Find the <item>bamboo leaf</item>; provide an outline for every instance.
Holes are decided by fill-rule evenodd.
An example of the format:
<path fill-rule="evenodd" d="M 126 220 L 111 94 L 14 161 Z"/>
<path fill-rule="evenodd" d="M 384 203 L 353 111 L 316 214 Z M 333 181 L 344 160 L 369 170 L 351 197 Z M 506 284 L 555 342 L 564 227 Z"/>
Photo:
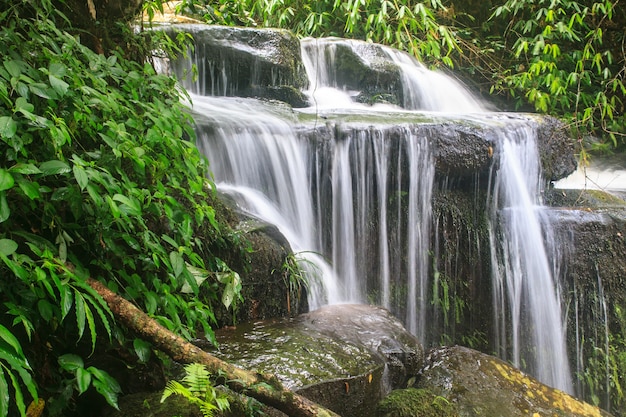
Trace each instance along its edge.
<path fill-rule="evenodd" d="M 8 384 L 6 380 L 4 370 L 2 366 L 0 366 L 0 417 L 6 417 L 8 414 L 8 410 L 10 397 L 9 394 Z"/>

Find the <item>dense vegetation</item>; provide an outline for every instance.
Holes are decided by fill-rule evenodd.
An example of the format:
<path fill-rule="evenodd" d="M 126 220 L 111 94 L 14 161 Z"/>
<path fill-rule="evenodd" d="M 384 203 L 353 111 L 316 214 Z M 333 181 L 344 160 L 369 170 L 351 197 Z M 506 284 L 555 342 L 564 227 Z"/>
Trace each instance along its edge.
<path fill-rule="evenodd" d="M 302 36 L 337 36 L 358 38 L 386 44 L 405 50 L 432 65 L 458 69 L 458 73 L 493 100 L 499 96 L 502 107 L 532 110 L 557 116 L 571 123 L 573 135 L 582 145 L 579 150 L 609 150 L 625 145 L 626 121 L 624 114 L 626 60 L 625 41 L 626 8 L 619 4 L 620 0 L 515 0 L 479 2 L 475 1 L 433 0 L 422 2 L 407 0 L 324 0 L 312 2 L 298 2 L 290 0 L 245 0 L 236 2 L 208 0 L 204 7 L 195 7 L 193 12 L 214 23 L 288 28 Z"/>
<path fill-rule="evenodd" d="M 0 1 L 0 202 L 0 416 L 23 414 L 32 400 L 45 398 L 47 415 L 68 415 L 78 395 L 96 390 L 113 406 L 120 388 L 115 379 L 95 365 L 97 356 L 114 349 L 135 352 L 126 365 L 130 367 L 150 360 L 150 347 L 145 341 L 129 338 L 116 324 L 108 307 L 86 282 L 88 276 L 99 280 L 135 303 L 168 328 L 188 338 L 203 335 L 211 341 L 214 301 L 229 306 L 239 297 L 239 278 L 216 254 L 223 248 L 238 248 L 237 236 L 221 223 L 212 206 L 213 186 L 207 179 L 207 164 L 193 143 L 194 133 L 174 79 L 156 74 L 151 64 L 126 59 L 124 51 L 114 50 L 106 57 L 82 45 L 69 20 L 48 1 L 4 1 Z"/>

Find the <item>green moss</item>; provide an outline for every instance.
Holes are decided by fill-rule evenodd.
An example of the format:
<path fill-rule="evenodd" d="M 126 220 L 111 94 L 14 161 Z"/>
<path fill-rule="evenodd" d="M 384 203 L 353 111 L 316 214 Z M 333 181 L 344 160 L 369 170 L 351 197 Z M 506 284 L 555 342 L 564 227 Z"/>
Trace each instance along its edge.
<path fill-rule="evenodd" d="M 416 416 L 425 417 L 459 417 L 455 405 L 442 396 L 438 396 L 427 389 L 421 389 L 409 388 L 407 389 L 391 391 L 391 394 L 381 401 L 378 406 L 378 415 L 381 417 L 412 417 Z"/>

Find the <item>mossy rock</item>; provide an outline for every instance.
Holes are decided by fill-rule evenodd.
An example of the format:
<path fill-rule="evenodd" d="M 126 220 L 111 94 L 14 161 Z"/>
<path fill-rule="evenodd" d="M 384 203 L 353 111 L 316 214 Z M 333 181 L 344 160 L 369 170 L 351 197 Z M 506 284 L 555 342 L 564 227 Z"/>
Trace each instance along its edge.
<path fill-rule="evenodd" d="M 290 319 L 262 321 L 241 324 L 234 328 L 224 328 L 216 332 L 220 350 L 211 352 L 224 360 L 249 370 L 276 375 L 283 385 L 346 417 L 373 417 L 378 403 L 390 389 L 404 387 L 407 380 L 422 368 L 423 348 L 416 338 L 405 330 L 400 322 L 385 309 L 373 306 L 345 304 L 326 306 L 318 310 Z"/>
<path fill-rule="evenodd" d="M 299 40 L 294 34 L 286 30 L 233 27 L 199 24 L 178 24 L 169 26 L 167 30 L 175 36 L 176 32 L 185 32 L 191 35 L 196 46 L 189 54 L 189 59 L 199 67 L 198 81 L 192 81 L 185 72 L 188 67 L 188 60 L 182 57 L 171 63 L 172 69 L 188 90 L 196 94 L 222 96 L 256 97 L 287 100 L 296 107 L 303 107 L 303 95 L 293 93 L 293 89 L 298 90 L 306 88 L 308 81 L 301 57 Z"/>
<path fill-rule="evenodd" d="M 476 417 L 480 416 L 503 417 L 555 416 L 560 417 L 610 417 L 610 414 L 590 404 L 581 401 L 561 391 L 542 384 L 537 380 L 497 358 L 460 346 L 436 348 L 427 355 L 426 363 L 416 387 L 429 390 L 433 395 L 444 397 L 455 406 L 459 417 Z"/>
<path fill-rule="evenodd" d="M 564 207 L 582 209 L 589 211 L 601 209 L 621 209 L 626 211 L 626 201 L 617 196 L 602 190 L 586 189 L 551 189 L 546 191 L 544 198 L 547 205 L 554 207 Z"/>
<path fill-rule="evenodd" d="M 198 406 L 187 399 L 177 395 L 172 395 L 161 403 L 161 399 L 163 392 L 141 392 L 121 397 L 119 401 L 119 411 L 110 408 L 103 413 L 101 417 L 203 417 L 204 415 Z M 219 386 L 217 390 L 228 399 L 230 407 L 225 411 L 214 410 L 213 417 L 240 417 L 250 415 L 263 415 L 269 417 L 287 417 L 284 413 L 262 404 L 252 398 L 241 395 Z M 255 410 L 258 414 L 250 414 Z"/>
<path fill-rule="evenodd" d="M 427 389 L 408 388 L 393 391 L 384 399 L 378 404 L 378 417 L 385 417 L 458 417 L 456 410 L 456 406 L 445 398 L 437 395 Z"/>

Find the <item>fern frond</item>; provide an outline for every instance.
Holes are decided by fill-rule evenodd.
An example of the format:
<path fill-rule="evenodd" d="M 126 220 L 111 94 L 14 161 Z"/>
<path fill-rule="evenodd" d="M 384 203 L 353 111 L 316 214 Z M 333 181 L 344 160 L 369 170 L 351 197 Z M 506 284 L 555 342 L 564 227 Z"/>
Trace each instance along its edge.
<path fill-rule="evenodd" d="M 185 366 L 185 370 L 186 374 L 182 381 L 186 384 L 189 390 L 195 395 L 204 397 L 204 395 L 212 386 L 210 379 L 210 374 L 204 365 L 196 363 Z"/>
<path fill-rule="evenodd" d="M 165 401 L 169 397 L 174 394 L 175 395 L 179 395 L 191 401 L 195 398 L 190 390 L 177 381 L 173 380 L 167 381 L 167 383 L 161 399 L 161 403 Z"/>

